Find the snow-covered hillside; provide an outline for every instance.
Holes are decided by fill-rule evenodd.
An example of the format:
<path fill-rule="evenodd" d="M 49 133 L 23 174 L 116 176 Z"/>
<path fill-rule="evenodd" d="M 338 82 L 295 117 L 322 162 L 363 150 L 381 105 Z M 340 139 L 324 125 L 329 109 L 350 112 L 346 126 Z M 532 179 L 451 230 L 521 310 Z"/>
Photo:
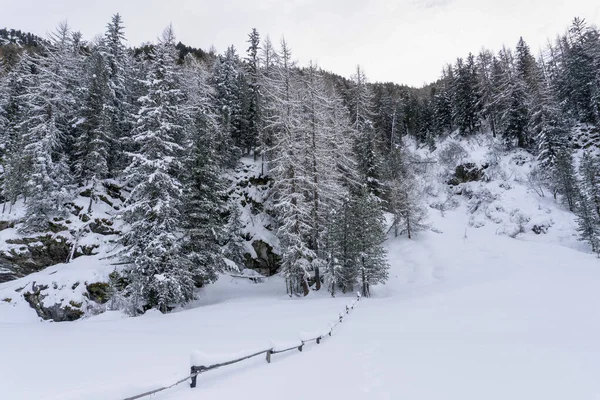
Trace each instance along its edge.
<path fill-rule="evenodd" d="M 308 344 L 302 352 L 274 356 L 271 365 L 259 358 L 200 375 L 195 390 L 184 384 L 152 397 L 156 399 L 238 398 L 285 399 L 484 399 L 599 399 L 600 389 L 597 378 L 600 367 L 600 323 L 595 316 L 600 305 L 600 262 L 574 234 L 574 216 L 548 196 L 541 198 L 526 180 L 534 161 L 525 153 L 501 153 L 489 142 L 477 139 L 457 142 L 465 153 L 444 151 L 453 139 L 445 140 L 432 155 L 426 149 L 413 150 L 425 160 L 440 161 L 421 164 L 432 230 L 419 233 L 415 239 L 391 238 L 386 242 L 391 266 L 389 283 L 373 289 L 374 297 L 365 300 L 335 332 L 333 337 L 320 345 Z M 72 323 L 39 323 L 35 312 L 11 293 L 26 282 L 43 279 L 61 281 L 69 274 L 100 270 L 82 256 L 66 267 L 52 267 L 37 274 L 0 285 L 0 298 L 14 296 L 12 301 L 0 301 L 0 334 L 3 344 L 0 378 L 1 397 L 12 399 L 119 399 L 174 382 L 188 373 L 191 353 L 196 350 L 209 354 L 234 353 L 268 346 L 270 341 L 297 340 L 303 333 L 326 329 L 352 297 L 329 298 L 325 292 L 312 292 L 307 298 L 288 298 L 282 279 L 275 275 L 262 284 L 227 276 L 201 290 L 198 302 L 166 316 L 154 311 L 133 319 L 113 311 Z M 456 175 L 456 166 L 465 165 L 482 173 Z M 448 183 L 450 179 L 479 176 L 477 181 Z"/>

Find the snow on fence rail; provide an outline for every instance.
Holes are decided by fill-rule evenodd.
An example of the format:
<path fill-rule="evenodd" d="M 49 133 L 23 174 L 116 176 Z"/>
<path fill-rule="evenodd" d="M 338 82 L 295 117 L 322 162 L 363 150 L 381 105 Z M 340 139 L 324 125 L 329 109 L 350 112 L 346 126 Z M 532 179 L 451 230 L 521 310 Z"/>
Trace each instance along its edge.
<path fill-rule="evenodd" d="M 259 356 L 264 355 L 267 363 L 271 362 L 272 355 L 297 350 L 302 352 L 305 344 L 313 341 L 320 344 L 323 339 L 328 336 L 332 336 L 333 329 L 342 322 L 345 314 L 349 314 L 355 307 L 362 297 L 358 292 L 357 297 L 350 305 L 346 305 L 343 313 L 340 313 L 338 318 L 334 324 L 330 325 L 328 329 L 321 333 L 308 338 L 304 338 L 293 344 L 281 345 L 272 344 L 269 348 L 258 350 L 249 354 L 243 354 L 229 360 L 222 360 L 221 358 L 208 356 L 199 352 L 192 353 L 192 364 L 189 375 L 170 385 L 158 388 L 154 390 L 123 399 L 124 400 L 134 400 L 143 398 L 171 388 L 180 384 L 190 379 L 190 387 L 195 389 L 197 382 L 197 377 L 202 373 L 244 361 Z"/>

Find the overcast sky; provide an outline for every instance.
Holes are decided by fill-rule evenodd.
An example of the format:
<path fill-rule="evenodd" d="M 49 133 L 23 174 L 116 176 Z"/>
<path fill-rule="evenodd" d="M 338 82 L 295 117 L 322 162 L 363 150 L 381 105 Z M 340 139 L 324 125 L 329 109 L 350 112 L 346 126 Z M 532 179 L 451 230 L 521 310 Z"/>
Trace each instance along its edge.
<path fill-rule="evenodd" d="M 521 34 L 536 53 L 551 38 L 564 31 L 574 16 L 579 16 L 596 25 L 600 23 L 600 1 L 582 0 L 286 0 L 96 0 L 0 0 L 0 25 L 44 35 L 65 18 L 74 30 L 80 30 L 87 39 L 101 33 L 112 14 L 118 12 L 123 16 L 129 45 L 135 45 L 154 40 L 171 21 L 179 40 L 188 45 L 207 49 L 213 44 L 219 52 L 234 43 L 239 52 L 245 52 L 247 34 L 255 26 L 263 37 L 268 34 L 275 43 L 284 35 L 293 52 L 293 58 L 306 65 L 311 59 L 324 68 L 348 77 L 358 63 L 363 67 L 371 81 L 391 81 L 418 86 L 438 78 L 443 65 L 482 47 L 498 50 L 503 44 L 513 47 Z"/>

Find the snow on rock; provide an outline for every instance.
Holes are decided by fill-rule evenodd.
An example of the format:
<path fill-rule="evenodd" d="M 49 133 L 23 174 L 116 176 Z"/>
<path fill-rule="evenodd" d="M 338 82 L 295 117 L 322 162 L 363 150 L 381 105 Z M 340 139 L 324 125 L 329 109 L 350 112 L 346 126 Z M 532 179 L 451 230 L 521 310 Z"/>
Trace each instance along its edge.
<path fill-rule="evenodd" d="M 476 230 L 485 226 L 491 227 L 496 235 L 503 235 L 523 240 L 549 242 L 589 253 L 588 245 L 577 240 L 575 232 L 576 226 L 576 217 L 547 193 L 542 198 L 529 181 L 529 174 L 537 164 L 533 156 L 521 149 L 505 151 L 499 143 L 489 135 L 481 134 L 468 139 L 455 139 L 451 137 L 441 141 L 433 152 L 419 147 L 411 140 L 407 140 L 407 145 L 416 154 L 424 159 L 437 161 L 421 167 L 419 178 L 424 187 L 431 213 L 445 213 L 450 210 L 459 208 L 468 215 L 466 230 Z M 483 172 L 477 180 L 465 181 L 456 178 L 457 167 L 471 165 Z M 431 225 L 434 230 L 441 230 L 435 223 Z"/>
<path fill-rule="evenodd" d="M 245 250 L 252 262 L 246 263 L 264 275 L 272 275 L 277 267 L 272 260 L 280 254 L 279 241 L 275 234 L 273 218 L 268 214 L 271 206 L 269 195 L 272 184 L 271 178 L 263 173 L 264 168 L 260 159 L 256 161 L 251 157 L 242 158 L 241 166 L 230 176 L 231 186 L 229 190 L 230 195 L 241 210 L 241 219 L 244 234 L 247 239 L 244 243 Z"/>
<path fill-rule="evenodd" d="M 116 268 L 106 260 L 102 260 L 100 256 L 92 256 L 90 257 L 80 257 L 67 264 L 58 264 L 16 280 L 0 284 L 0 299 L 11 299 L 11 302 L 0 302 L 0 323 L 21 322 L 24 318 L 30 320 L 38 320 L 35 312 L 44 313 L 43 309 L 60 308 L 72 309 L 79 317 L 97 314 L 105 310 L 105 306 L 96 302 L 88 291 L 88 285 L 96 283 L 105 283 L 109 281 L 108 275 Z M 29 317 L 27 317 L 5 312 L 6 307 L 16 307 Z M 49 315 L 44 315 L 45 319 L 54 319 Z M 36 310 L 33 303 L 37 304 L 38 309 Z"/>

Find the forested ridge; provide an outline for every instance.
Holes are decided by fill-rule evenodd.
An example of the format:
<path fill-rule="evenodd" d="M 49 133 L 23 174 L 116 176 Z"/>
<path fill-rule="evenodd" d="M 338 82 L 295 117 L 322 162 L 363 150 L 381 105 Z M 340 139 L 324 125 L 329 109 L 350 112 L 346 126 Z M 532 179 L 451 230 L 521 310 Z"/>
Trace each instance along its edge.
<path fill-rule="evenodd" d="M 276 44 L 253 29 L 247 36 L 247 48 L 240 51 L 231 46 L 220 55 L 178 43 L 172 26 L 166 28 L 158 42 L 141 48 L 127 47 L 124 23 L 116 13 L 100 37 L 89 41 L 63 23 L 45 40 L 16 31 L 1 30 L 0 110 L 1 186 L 4 213 L 25 210 L 15 227 L 22 236 L 67 230 L 68 218 L 93 219 L 99 204 L 110 202 L 115 219 L 123 222 L 112 256 L 119 268 L 112 277 L 110 296 L 120 299 L 116 304 L 135 315 L 153 307 L 163 312 L 195 299 L 196 289 L 215 281 L 221 272 L 242 269 L 248 260 L 240 224 L 239 200 L 231 195 L 231 177 L 243 157 L 260 166 L 260 179 L 268 182 L 268 208 L 259 210 L 274 221 L 268 228 L 279 240 L 278 265 L 290 295 L 306 295 L 312 290 L 327 290 L 333 295 L 358 289 L 367 297 L 371 286 L 386 281 L 389 269 L 383 244 L 388 233 L 411 236 L 425 227 L 426 208 L 415 178 L 423 161 L 403 144 L 407 137 L 432 150 L 448 134 L 468 137 L 486 133 L 497 137 L 505 150 L 520 148 L 536 156 L 540 164 L 531 174 L 532 184 L 548 190 L 578 216 L 579 235 L 600 253 L 600 161 L 596 151 L 600 143 L 600 39 L 597 29 L 578 19 L 541 54 L 535 56 L 522 38 L 514 49 L 484 50 L 443 67 L 441 79 L 423 88 L 370 82 L 360 66 L 349 80 L 313 65 L 296 66 L 290 45 L 284 40 Z M 74 206 L 74 198 L 90 199 L 84 211 Z M 112 197 L 122 200 L 122 207 L 111 203 Z M 72 229 L 73 238 L 83 234 Z"/>

